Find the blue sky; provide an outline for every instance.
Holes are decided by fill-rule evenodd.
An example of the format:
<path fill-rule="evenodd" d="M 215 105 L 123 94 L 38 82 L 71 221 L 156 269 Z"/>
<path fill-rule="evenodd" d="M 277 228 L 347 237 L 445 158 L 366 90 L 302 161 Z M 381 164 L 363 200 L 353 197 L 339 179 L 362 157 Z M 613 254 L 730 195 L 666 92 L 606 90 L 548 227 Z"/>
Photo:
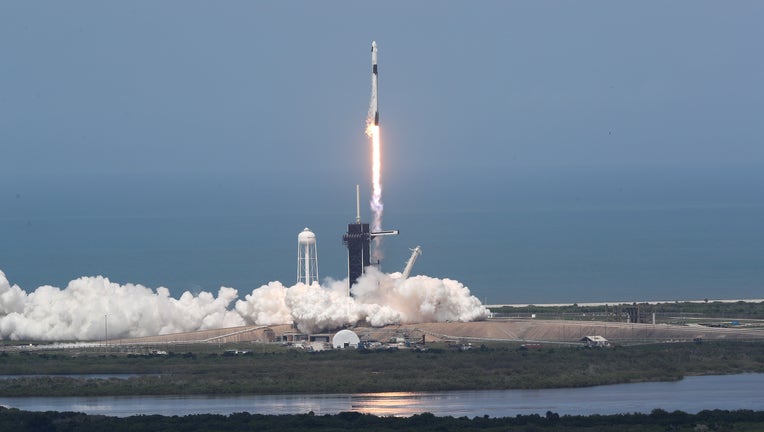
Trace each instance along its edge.
<path fill-rule="evenodd" d="M 373 38 L 380 43 L 380 108 L 383 116 L 386 178 L 416 179 L 424 177 L 496 180 L 517 175 L 551 178 L 571 172 L 691 174 L 746 170 L 758 171 L 764 161 L 762 112 L 764 59 L 758 55 L 764 6 L 757 2 L 636 2 L 434 2 L 291 2 L 66 2 L 10 2 L 0 5 L 0 49 L 4 54 L 0 84 L 0 124 L 5 178 L 89 175 L 118 179 L 134 176 L 281 176 L 285 182 L 295 181 L 299 170 L 344 183 L 366 175 L 367 145 L 361 131 L 368 98 L 368 45 Z"/>
<path fill-rule="evenodd" d="M 384 199 L 389 214 L 423 211 L 466 212 L 544 208 L 645 208 L 673 206 L 761 206 L 764 174 L 764 58 L 760 54 L 764 31 L 764 4 L 756 1 L 608 2 L 604 1 L 362 2 L 147 1 L 127 2 L 41 2 L 7 1 L 0 3 L 0 195 L 6 219 L 96 215 L 332 213 L 353 215 L 353 185 L 369 181 L 369 148 L 363 130 L 369 94 L 370 42 L 379 42 Z"/>

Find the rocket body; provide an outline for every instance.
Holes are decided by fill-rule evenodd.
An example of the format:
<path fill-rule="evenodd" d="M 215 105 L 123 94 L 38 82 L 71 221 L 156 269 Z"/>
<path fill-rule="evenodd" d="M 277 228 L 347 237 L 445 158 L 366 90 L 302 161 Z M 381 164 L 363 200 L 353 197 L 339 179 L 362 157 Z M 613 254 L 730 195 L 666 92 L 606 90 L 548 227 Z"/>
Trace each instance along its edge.
<path fill-rule="evenodd" d="M 379 124 L 378 97 L 378 70 L 377 59 L 378 53 L 377 46 L 374 40 L 371 47 L 372 67 L 372 93 L 370 111 L 369 115 L 373 120 L 373 124 L 378 127 Z"/>

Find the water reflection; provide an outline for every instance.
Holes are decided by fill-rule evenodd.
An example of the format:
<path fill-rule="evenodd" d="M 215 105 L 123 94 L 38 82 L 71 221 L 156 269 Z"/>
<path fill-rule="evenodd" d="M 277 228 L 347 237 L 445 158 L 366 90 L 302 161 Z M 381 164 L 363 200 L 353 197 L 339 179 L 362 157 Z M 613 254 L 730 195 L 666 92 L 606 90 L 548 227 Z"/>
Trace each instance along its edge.
<path fill-rule="evenodd" d="M 351 395 L 351 409 L 352 411 L 381 416 L 409 416 L 417 413 L 424 412 L 421 408 L 423 404 L 423 398 L 429 397 L 427 393 L 402 392 L 390 392 L 386 393 L 377 393 L 357 394 Z"/>
<path fill-rule="evenodd" d="M 116 397 L 94 397 L 0 398 L 0 405 L 34 411 L 72 411 L 115 416 L 126 416 L 142 414 L 176 415 L 203 414 L 229 414 L 237 412 L 268 414 L 300 414 L 312 411 L 318 415 L 352 411 L 383 416 L 408 416 L 428 412 L 439 416 L 470 417 L 487 415 L 493 417 L 511 417 L 521 414 L 545 414 L 548 410 L 563 415 L 613 414 L 635 412 L 647 413 L 657 408 L 695 413 L 705 409 L 741 409 L 764 410 L 764 401 L 761 397 L 761 389 L 764 384 L 764 374 L 742 374 L 729 376 L 689 377 L 680 381 L 614 385 L 585 388 L 563 389 L 438 392 L 411 392 L 317 395 L 182 396 Z"/>

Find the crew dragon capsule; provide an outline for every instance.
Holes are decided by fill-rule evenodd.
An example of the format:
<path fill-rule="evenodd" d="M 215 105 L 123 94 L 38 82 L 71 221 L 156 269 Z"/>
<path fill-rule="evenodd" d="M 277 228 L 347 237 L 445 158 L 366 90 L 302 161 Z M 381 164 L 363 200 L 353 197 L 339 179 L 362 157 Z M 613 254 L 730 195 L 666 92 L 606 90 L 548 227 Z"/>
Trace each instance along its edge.
<path fill-rule="evenodd" d="M 371 47 L 372 67 L 372 105 L 370 110 L 373 114 L 374 121 L 374 125 L 377 126 L 379 125 L 378 96 L 378 77 L 377 54 L 378 53 L 377 46 L 374 40 Z"/>

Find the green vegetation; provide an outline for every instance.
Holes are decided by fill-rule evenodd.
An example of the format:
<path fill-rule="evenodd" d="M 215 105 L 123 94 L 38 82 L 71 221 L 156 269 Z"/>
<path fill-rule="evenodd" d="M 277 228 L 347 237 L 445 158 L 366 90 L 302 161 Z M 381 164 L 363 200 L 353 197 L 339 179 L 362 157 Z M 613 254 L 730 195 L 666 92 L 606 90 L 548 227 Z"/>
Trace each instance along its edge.
<path fill-rule="evenodd" d="M 388 351 L 335 351 L 311 353 L 269 345 L 257 345 L 258 349 L 248 355 L 222 356 L 225 347 L 218 348 L 219 353 L 206 351 L 210 346 L 200 346 L 203 351 L 151 356 L 60 352 L 50 353 L 0 353 L 0 374 L 149 374 L 125 379 L 80 379 L 63 376 L 24 377 L 0 380 L 0 394 L 7 396 L 94 396 L 105 395 L 343 393 L 397 391 L 426 391 L 576 387 L 606 384 L 679 379 L 687 375 L 764 372 L 764 345 L 760 343 L 711 342 L 699 344 L 683 343 L 646 345 L 600 349 L 589 349 L 546 345 L 540 349 L 521 350 L 517 344 L 485 345 L 463 353 L 443 348 L 420 352 L 412 350 Z"/>
<path fill-rule="evenodd" d="M 202 431 L 334 431 L 357 430 L 394 431 L 507 431 L 636 431 L 764 431 L 764 411 L 737 411 L 709 410 L 693 415 L 679 411 L 669 412 L 659 409 L 647 414 L 597 415 L 589 416 L 562 416 L 549 411 L 544 415 L 519 415 L 511 418 L 463 417 L 439 417 L 426 413 L 406 418 L 384 417 L 348 412 L 332 415 L 317 416 L 312 413 L 297 415 L 256 415 L 245 413 L 235 413 L 228 416 L 210 414 L 168 417 L 155 415 L 122 418 L 99 416 L 90 416 L 78 413 L 30 412 L 0 408 L 0 430 L 7 431 L 108 431 L 112 432 L 127 431 L 134 432 L 163 430 Z"/>

